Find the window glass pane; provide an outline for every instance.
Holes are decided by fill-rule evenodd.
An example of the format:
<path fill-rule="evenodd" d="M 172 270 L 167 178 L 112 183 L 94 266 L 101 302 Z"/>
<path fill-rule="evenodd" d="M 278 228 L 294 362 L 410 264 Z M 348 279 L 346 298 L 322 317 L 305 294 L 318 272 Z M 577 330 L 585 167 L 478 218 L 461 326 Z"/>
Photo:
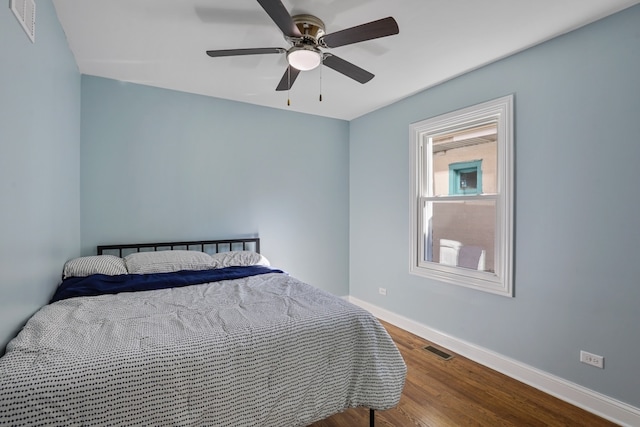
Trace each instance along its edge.
<path fill-rule="evenodd" d="M 431 153 L 427 153 L 431 158 L 431 163 L 427 159 L 428 164 L 432 164 L 433 196 L 444 196 L 466 194 L 495 194 L 497 190 L 497 124 L 489 123 L 458 131 L 445 133 L 431 139 Z"/>
<path fill-rule="evenodd" d="M 459 176 L 458 183 L 458 190 L 464 192 L 473 191 L 477 190 L 477 181 L 478 171 L 474 168 L 473 170 L 463 171 L 459 171 L 458 176 Z"/>
<path fill-rule="evenodd" d="M 425 203 L 425 212 L 424 217 L 426 221 L 425 245 L 424 256 L 426 261 L 476 270 L 491 272 L 495 271 L 494 261 L 495 251 L 495 227 L 496 201 L 492 199 L 472 200 L 459 200 L 447 199 L 442 201 L 433 201 Z"/>

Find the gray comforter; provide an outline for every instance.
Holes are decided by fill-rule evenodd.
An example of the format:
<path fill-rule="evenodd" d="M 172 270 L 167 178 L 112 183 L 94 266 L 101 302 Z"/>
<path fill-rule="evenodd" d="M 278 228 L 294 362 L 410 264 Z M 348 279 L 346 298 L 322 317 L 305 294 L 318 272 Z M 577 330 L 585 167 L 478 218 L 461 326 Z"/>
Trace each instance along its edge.
<path fill-rule="evenodd" d="M 404 361 L 386 331 L 371 314 L 347 302 L 284 274 L 271 273 L 265 275 L 181 288 L 73 298 L 45 306 L 31 318 L 18 336 L 8 344 L 6 353 L 0 360 L 0 425 L 105 425 L 304 426 L 350 407 L 363 406 L 379 410 L 391 408 L 398 403 L 406 375 Z"/>

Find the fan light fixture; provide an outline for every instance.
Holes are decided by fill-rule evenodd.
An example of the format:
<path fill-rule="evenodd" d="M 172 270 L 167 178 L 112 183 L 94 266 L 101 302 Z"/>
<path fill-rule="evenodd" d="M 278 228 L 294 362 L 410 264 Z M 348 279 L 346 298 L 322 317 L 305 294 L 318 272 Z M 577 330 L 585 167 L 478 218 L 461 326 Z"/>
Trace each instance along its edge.
<path fill-rule="evenodd" d="M 394 35 L 399 33 L 398 25 L 393 17 L 383 18 L 328 34 L 325 33 L 325 26 L 322 20 L 313 15 L 305 14 L 291 16 L 283 4 L 281 0 L 257 0 L 260 5 L 282 32 L 284 38 L 290 46 L 289 48 L 275 47 L 228 49 L 207 50 L 206 54 L 212 58 L 221 57 L 266 54 L 286 54 L 288 65 L 276 88 L 276 91 L 289 91 L 299 74 L 304 71 L 312 70 L 320 66 L 326 66 L 362 84 L 366 83 L 373 78 L 373 74 L 329 52 L 325 53 L 324 49 L 330 49 Z"/>
<path fill-rule="evenodd" d="M 306 71 L 314 69 L 320 65 L 322 61 L 322 52 L 318 49 L 312 46 L 295 46 L 287 52 L 287 60 L 290 66 L 301 71 Z"/>

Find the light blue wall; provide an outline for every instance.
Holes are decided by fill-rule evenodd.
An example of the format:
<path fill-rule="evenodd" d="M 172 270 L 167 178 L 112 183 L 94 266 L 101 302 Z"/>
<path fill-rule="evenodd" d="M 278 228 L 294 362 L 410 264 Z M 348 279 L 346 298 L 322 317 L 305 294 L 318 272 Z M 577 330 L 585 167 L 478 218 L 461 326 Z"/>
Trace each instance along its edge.
<path fill-rule="evenodd" d="M 4 1 L 0 9 L 0 294 L 0 353 L 28 317 L 47 301 L 59 281 L 64 261 L 80 253 L 80 189 L 79 185 L 80 109 L 80 76 L 51 1 L 38 1 L 37 6 L 36 31 L 36 43 L 32 44 Z"/>
<path fill-rule="evenodd" d="M 640 5 L 448 82 L 351 122 L 350 153 L 350 291 L 351 295 L 444 332 L 639 407 L 640 403 L 640 310 L 636 307 L 640 301 L 640 189 L 637 176 L 640 158 Z M 515 212 L 515 298 L 509 299 L 409 275 L 409 124 L 417 121 L 511 93 L 515 94 L 516 197 Z M 604 371 L 579 363 L 578 358 L 580 349 L 605 356 Z M 387 297 L 376 294 L 379 286 L 387 287 Z"/>
<path fill-rule="evenodd" d="M 348 222 L 349 190 L 348 186 L 349 122 L 301 114 L 94 77 L 82 76 L 82 143 L 81 154 L 82 210 L 82 252 L 91 255 L 98 244 L 253 236 L 261 236 L 262 251 L 273 264 L 310 283 L 339 295 L 348 295 Z"/>

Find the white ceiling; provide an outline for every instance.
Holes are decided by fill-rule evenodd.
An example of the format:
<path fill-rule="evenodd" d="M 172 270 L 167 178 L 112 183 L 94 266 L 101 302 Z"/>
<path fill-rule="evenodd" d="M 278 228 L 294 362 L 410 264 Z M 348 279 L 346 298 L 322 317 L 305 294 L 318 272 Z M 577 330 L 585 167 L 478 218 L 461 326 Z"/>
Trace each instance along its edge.
<path fill-rule="evenodd" d="M 257 55 L 237 57 L 209 58 L 205 50 L 265 47 L 289 47 L 278 28 L 256 0 L 52 0 L 81 73 L 91 75 L 335 118 L 350 120 L 456 76 L 599 19 L 640 2 L 640 0 L 289 0 L 281 0 L 291 15 L 311 13 L 323 20 L 328 33 L 393 15 L 401 31 L 396 35 L 332 49 L 332 53 L 374 74 L 376 78 L 362 85 L 327 67 L 301 73 L 290 91 L 291 106 L 287 106 L 287 92 L 275 92 L 276 87 L 286 68 L 285 55 Z M 323 100 L 318 102 L 321 84 Z"/>

